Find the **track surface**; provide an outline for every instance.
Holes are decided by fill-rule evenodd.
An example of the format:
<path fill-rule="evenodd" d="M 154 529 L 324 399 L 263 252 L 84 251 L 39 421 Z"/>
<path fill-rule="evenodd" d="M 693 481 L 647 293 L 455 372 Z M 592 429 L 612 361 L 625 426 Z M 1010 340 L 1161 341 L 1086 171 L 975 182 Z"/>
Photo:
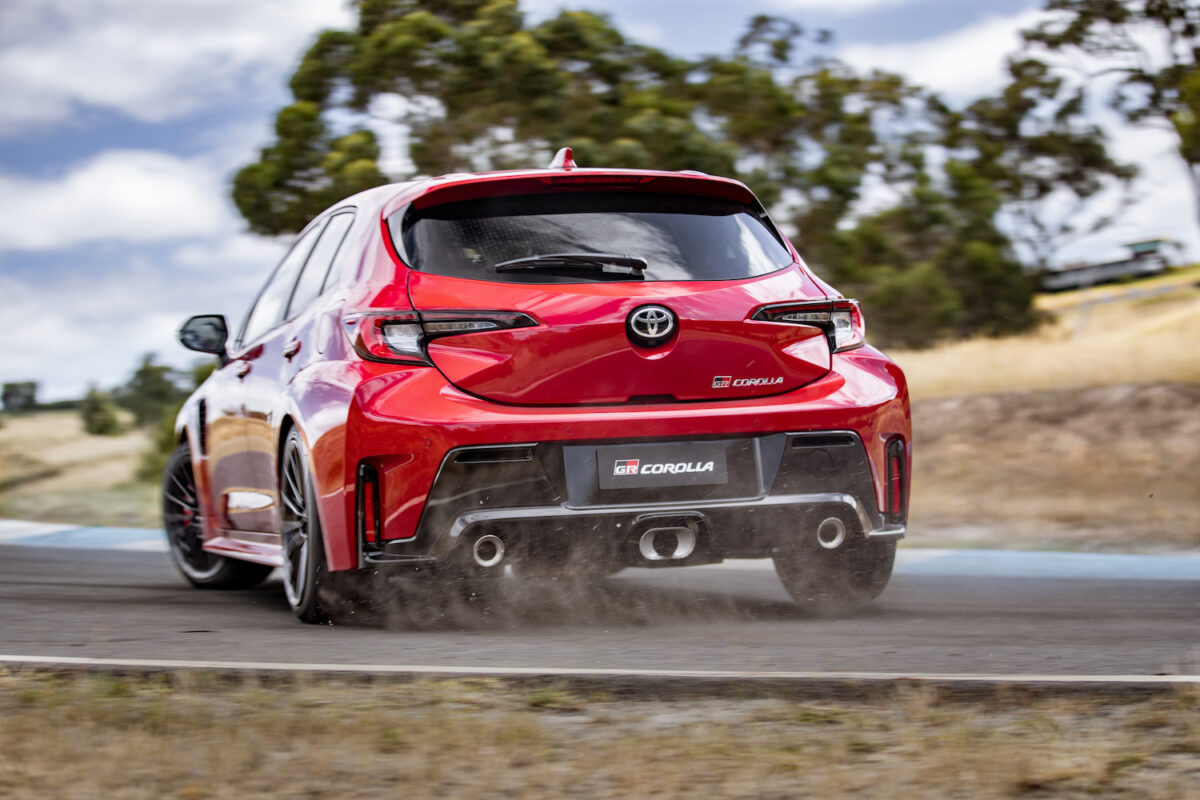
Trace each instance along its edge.
<path fill-rule="evenodd" d="M 794 609 L 766 561 L 671 570 L 629 570 L 589 588 L 523 583 L 508 577 L 481 599 L 409 582 L 392 588 L 401 599 L 375 612 L 358 611 L 337 626 L 302 626 L 289 614 L 278 580 L 248 592 L 203 592 L 186 587 L 162 553 L 0 545 L 0 654 L 102 658 L 565 669 L 801 671 L 1082 675 L 1197 673 L 1200 666 L 1200 561 L 1187 558 L 1178 570 L 1168 560 L 1146 561 L 1166 568 L 1126 572 L 1134 556 L 1083 572 L 1091 577 L 1069 577 L 1061 556 L 1033 557 L 1047 566 L 1034 578 L 1004 567 L 1022 554 L 1000 554 L 970 574 L 937 574 L 915 550 L 876 605 L 851 619 L 808 619 Z M 1113 571 L 1148 577 L 1115 578 Z"/>

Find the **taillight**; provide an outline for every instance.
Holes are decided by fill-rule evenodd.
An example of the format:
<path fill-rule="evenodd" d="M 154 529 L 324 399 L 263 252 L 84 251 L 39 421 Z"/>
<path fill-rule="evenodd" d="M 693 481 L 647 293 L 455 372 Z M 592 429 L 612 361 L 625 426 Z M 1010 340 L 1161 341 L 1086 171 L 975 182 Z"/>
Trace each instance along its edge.
<path fill-rule="evenodd" d="M 349 315 L 343 319 L 344 328 L 356 351 L 366 359 L 415 365 L 428 363 L 421 345 L 423 333 L 418 312 L 410 311 L 392 312 L 371 312 Z"/>
<path fill-rule="evenodd" d="M 654 176 L 594 174 L 577 174 L 565 176 L 557 175 L 538 178 L 542 183 L 558 186 L 563 185 L 567 186 L 574 185 L 638 185 L 648 183 L 654 180 Z"/>
<path fill-rule="evenodd" d="M 761 307 L 751 318 L 760 321 L 809 325 L 821 328 L 826 332 L 832 352 L 841 352 L 861 347 L 865 342 L 865 322 L 858 300 L 823 300 L 776 304 Z"/>
<path fill-rule="evenodd" d="M 885 450 L 886 456 L 886 486 L 887 492 L 886 515 L 889 522 L 903 522 L 906 514 L 907 492 L 905 444 L 903 438 L 898 437 L 890 440 Z"/>
<path fill-rule="evenodd" d="M 366 312 L 348 315 L 343 319 L 344 328 L 356 351 L 365 358 L 392 363 L 419 365 L 430 365 L 424 346 L 431 340 L 446 336 L 497 330 L 532 327 L 538 324 L 533 318 L 520 312 L 475 310 L 438 310 L 434 311 L 392 311 Z"/>
<path fill-rule="evenodd" d="M 536 327 L 538 323 L 531 317 L 521 312 L 477 310 L 436 310 L 419 312 L 428 339 L 440 336 L 488 330 Z"/>

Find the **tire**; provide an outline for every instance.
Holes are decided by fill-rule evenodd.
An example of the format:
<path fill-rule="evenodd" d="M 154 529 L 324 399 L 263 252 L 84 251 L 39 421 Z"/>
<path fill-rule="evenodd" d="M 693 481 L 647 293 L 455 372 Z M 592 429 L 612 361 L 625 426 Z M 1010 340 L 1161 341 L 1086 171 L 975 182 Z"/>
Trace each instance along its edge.
<path fill-rule="evenodd" d="M 821 547 L 813 536 L 799 543 L 793 548 L 773 556 L 776 571 L 784 587 L 797 605 L 806 611 L 825 616 L 844 614 L 857 610 L 874 600 L 888 584 L 894 565 L 896 546 L 895 541 L 872 541 L 860 536 L 849 539 L 839 548 L 831 550 Z"/>
<path fill-rule="evenodd" d="M 325 559 L 323 540 L 316 499 L 303 442 L 298 430 L 292 428 L 286 441 L 280 466 L 279 485 L 283 582 L 288 603 L 298 618 L 305 623 L 323 623 L 329 620 L 331 586 Z"/>
<path fill-rule="evenodd" d="M 171 561 L 183 577 L 195 587 L 205 589 L 243 589 L 258 585 L 272 572 L 273 567 L 225 557 L 203 550 L 204 525 L 202 507 L 196 490 L 190 446 L 183 442 L 173 452 L 164 471 L 163 488 L 163 517 Z"/>

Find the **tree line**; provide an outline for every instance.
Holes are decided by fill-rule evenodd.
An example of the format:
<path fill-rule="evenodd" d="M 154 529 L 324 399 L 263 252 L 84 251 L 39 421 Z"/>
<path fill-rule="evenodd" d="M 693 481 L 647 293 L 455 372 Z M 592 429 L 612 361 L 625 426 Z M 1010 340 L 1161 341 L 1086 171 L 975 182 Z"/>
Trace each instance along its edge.
<path fill-rule="evenodd" d="M 85 432 L 92 435 L 113 436 L 125 433 L 131 426 L 150 431 L 152 444 L 143 457 L 136 476 L 141 480 L 160 481 L 167 460 L 176 445 L 174 423 L 178 412 L 188 395 L 210 375 L 217 365 L 215 360 L 198 363 L 189 370 L 181 370 L 157 362 L 153 354 L 146 353 L 127 382 L 109 391 L 91 385 L 82 398 L 41 404 L 37 401 L 38 383 L 31 381 L 9 382 L 3 384 L 2 400 L 4 412 L 12 414 L 51 410 L 73 410 L 79 413 Z"/>
<path fill-rule="evenodd" d="M 580 165 L 695 170 L 740 178 L 759 194 L 817 272 L 865 302 L 877 342 L 922 347 L 947 337 L 1022 331 L 1038 321 L 1032 302 L 1037 276 L 1064 243 L 1108 222 L 1106 204 L 1137 174 L 1108 153 L 1106 136 L 1088 114 L 1101 88 L 1114 94 L 1106 100 L 1133 121 L 1164 123 L 1177 132 L 1182 159 L 1200 193 L 1200 79 L 1197 72 L 1200 14 L 1192 0 L 1046 0 L 1047 18 L 1025 35 L 1029 47 L 1007 59 L 1007 81 L 999 92 L 958 108 L 896 74 L 860 71 L 819 53 L 833 35 L 781 17 L 755 16 L 727 54 L 685 58 L 629 40 L 605 15 L 569 10 L 530 25 L 515 0 L 359 0 L 357 28 L 321 32 L 289 80 L 293 100 L 276 114 L 275 139 L 234 176 L 232 197 L 253 231 L 271 235 L 297 231 L 321 210 L 349 194 L 397 179 L 450 172 L 543 166 L 557 146 L 570 145 Z M 406 129 L 411 174 L 384 175 L 373 124 L 396 123 Z M 1072 76 L 1047 60 L 1055 52 L 1085 52 L 1116 77 Z M 1148 30 L 1166 38 L 1171 64 L 1154 67 L 1133 34 Z"/>

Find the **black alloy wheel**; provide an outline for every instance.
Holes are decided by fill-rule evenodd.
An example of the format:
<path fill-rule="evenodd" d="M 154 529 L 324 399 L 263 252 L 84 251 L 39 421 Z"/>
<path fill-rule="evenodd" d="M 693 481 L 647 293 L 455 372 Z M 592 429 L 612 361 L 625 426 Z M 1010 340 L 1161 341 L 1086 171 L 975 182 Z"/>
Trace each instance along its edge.
<path fill-rule="evenodd" d="M 303 442 L 298 430 L 294 429 L 288 435 L 280 467 L 279 486 L 281 528 L 282 566 L 285 591 L 289 604 L 299 619 L 309 624 L 328 621 L 328 612 L 320 596 L 329 589 L 320 522 Z"/>
<path fill-rule="evenodd" d="M 185 579 L 198 588 L 224 589 L 233 588 L 249 588 L 262 582 L 272 572 L 272 567 L 223 557 L 203 549 L 204 529 L 203 511 L 196 488 L 190 446 L 185 442 L 178 446 L 168 461 L 163 480 L 163 518 L 172 562 Z"/>

